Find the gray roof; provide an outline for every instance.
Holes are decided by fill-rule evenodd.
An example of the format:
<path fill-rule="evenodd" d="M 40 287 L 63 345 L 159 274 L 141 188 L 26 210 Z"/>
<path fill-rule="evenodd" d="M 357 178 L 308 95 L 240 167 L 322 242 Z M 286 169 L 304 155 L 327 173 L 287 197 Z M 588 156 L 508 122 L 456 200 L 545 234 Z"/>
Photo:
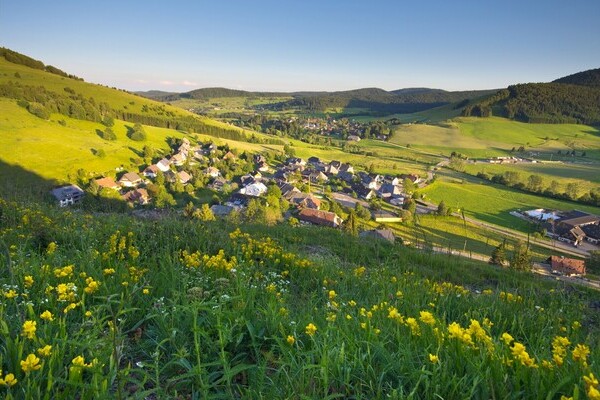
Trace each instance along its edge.
<path fill-rule="evenodd" d="M 83 195 L 84 191 L 78 186 L 73 184 L 73 185 L 64 186 L 62 187 L 56 188 L 51 191 L 52 195 L 59 201 L 64 200 L 71 198 L 76 198 Z"/>

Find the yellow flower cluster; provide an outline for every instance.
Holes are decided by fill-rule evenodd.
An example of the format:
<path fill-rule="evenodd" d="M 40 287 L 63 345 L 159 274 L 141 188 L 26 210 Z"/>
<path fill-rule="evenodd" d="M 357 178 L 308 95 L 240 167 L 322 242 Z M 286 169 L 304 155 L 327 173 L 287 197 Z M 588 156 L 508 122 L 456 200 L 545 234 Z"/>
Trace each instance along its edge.
<path fill-rule="evenodd" d="M 58 268 L 54 269 L 54 273 L 55 277 L 60 278 L 68 278 L 72 276 L 74 271 L 74 265 L 67 265 L 67 266 L 60 268 Z"/>
<path fill-rule="evenodd" d="M 305 331 L 305 333 L 310 336 L 312 336 L 316 333 L 317 329 L 317 327 L 315 324 L 311 323 L 310 323 L 306 326 Z"/>
<path fill-rule="evenodd" d="M 37 322 L 35 321 L 34 321 L 29 320 L 25 321 L 22 327 L 22 331 L 21 335 L 26 338 L 29 339 L 35 339 L 37 327 L 36 328 Z"/>
<path fill-rule="evenodd" d="M 259 240 L 253 239 L 249 234 L 243 233 L 239 228 L 229 234 L 230 239 L 238 246 L 241 252 L 244 261 L 256 263 L 261 266 L 267 263 L 271 266 L 288 270 L 292 268 L 306 268 L 312 266 L 312 263 L 308 260 L 300 258 L 296 254 L 284 251 L 283 248 L 270 238 L 263 238 Z"/>
<path fill-rule="evenodd" d="M 41 368 L 40 361 L 40 359 L 32 353 L 27 356 L 25 360 L 20 361 L 20 363 L 22 370 L 26 373 L 27 373 L 38 370 Z"/>
<path fill-rule="evenodd" d="M 58 284 L 55 290 L 58 295 L 58 300 L 62 302 L 74 302 L 77 298 L 76 287 L 74 283 L 69 282 L 65 284 L 64 283 Z"/>
<path fill-rule="evenodd" d="M 537 366 L 534 359 L 527 353 L 526 348 L 523 344 L 515 341 L 513 345 L 510 349 L 514 360 L 519 361 L 523 365 L 528 367 L 537 368 Z"/>
<path fill-rule="evenodd" d="M 51 255 L 54 254 L 57 248 L 57 244 L 55 242 L 51 242 L 47 245 L 46 249 L 46 253 L 47 255 Z"/>
<path fill-rule="evenodd" d="M 203 255 L 199 252 L 189 253 L 185 250 L 181 252 L 181 261 L 187 268 L 198 268 L 201 266 L 210 269 L 229 271 L 237 266 L 237 260 L 235 256 L 232 256 L 228 261 L 223 250 L 221 249 L 216 255 L 210 256 L 205 254 Z"/>
<path fill-rule="evenodd" d="M 0 386 L 4 386 L 11 387 L 15 385 L 18 381 L 15 377 L 13 373 L 9 373 L 2 377 L 2 370 L 0 370 Z"/>
<path fill-rule="evenodd" d="M 130 260 L 135 260 L 140 254 L 138 249 L 134 244 L 134 236 L 132 232 L 129 232 L 126 236 L 121 234 L 121 232 L 117 230 L 109 239 L 107 245 L 108 249 L 102 254 L 102 258 L 105 262 L 113 258 L 119 260 L 125 260 L 128 256 Z"/>
<path fill-rule="evenodd" d="M 37 352 L 41 357 L 49 357 L 51 354 L 52 350 L 52 346 L 51 345 L 47 345 L 43 347 L 38 349 Z"/>
<path fill-rule="evenodd" d="M 359 277 L 363 276 L 366 271 L 366 268 L 363 266 L 362 266 L 355 268 L 353 271 L 353 273 L 355 277 Z"/>
<path fill-rule="evenodd" d="M 558 366 L 562 366 L 564 361 L 564 357 L 566 356 L 568 347 L 571 343 L 567 337 L 555 336 L 552 342 L 552 349 L 553 359 L 554 363 Z"/>
<path fill-rule="evenodd" d="M 53 315 L 49 310 L 45 310 L 40 316 L 41 319 L 46 321 L 51 322 L 54 320 L 54 316 Z"/>
<path fill-rule="evenodd" d="M 507 292 L 501 291 L 499 295 L 500 299 L 504 300 L 507 302 L 522 302 L 523 300 L 522 296 L 518 295 L 515 295 L 509 292 Z"/>
<path fill-rule="evenodd" d="M 86 280 L 86 285 L 88 285 L 84 288 L 84 292 L 88 294 L 92 294 L 98 290 L 101 283 L 95 280 L 91 277 L 87 277 Z"/>
<path fill-rule="evenodd" d="M 584 344 L 577 344 L 575 348 L 573 349 L 572 353 L 572 357 L 574 361 L 579 362 L 585 369 L 588 365 L 587 362 L 587 358 L 590 353 L 590 350 L 588 346 Z"/>
<path fill-rule="evenodd" d="M 586 385 L 586 392 L 588 399 L 593 400 L 600 400 L 599 380 L 595 378 L 594 374 L 590 372 L 589 375 L 583 377 L 584 381 Z"/>

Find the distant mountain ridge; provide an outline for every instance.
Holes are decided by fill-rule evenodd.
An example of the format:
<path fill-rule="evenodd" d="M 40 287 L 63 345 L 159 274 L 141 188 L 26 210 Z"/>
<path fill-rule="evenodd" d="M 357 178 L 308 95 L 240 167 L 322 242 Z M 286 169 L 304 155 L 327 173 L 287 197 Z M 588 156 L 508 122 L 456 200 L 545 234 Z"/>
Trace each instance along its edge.
<path fill-rule="evenodd" d="M 495 93 L 497 89 L 490 90 L 458 91 L 452 92 L 439 89 L 419 88 L 408 88 L 389 91 L 378 88 L 363 88 L 344 91 L 324 92 L 309 91 L 303 92 L 254 92 L 216 87 L 218 88 L 202 88 L 183 93 L 170 93 L 157 91 L 139 92 L 137 94 L 157 100 L 169 102 L 181 99 L 204 99 L 224 97 L 292 97 L 292 99 L 277 105 L 281 107 L 297 107 L 304 108 L 310 111 L 323 111 L 328 108 L 344 107 L 355 108 L 363 108 L 382 113 L 411 113 L 451 103 L 469 100 Z"/>
<path fill-rule="evenodd" d="M 581 72 L 561 78 L 549 83 L 533 83 L 513 85 L 473 104 L 465 107 L 462 115 L 469 116 L 478 116 L 482 117 L 496 115 L 524 122 L 539 123 L 577 123 L 593 125 L 600 125 L 600 68 Z"/>

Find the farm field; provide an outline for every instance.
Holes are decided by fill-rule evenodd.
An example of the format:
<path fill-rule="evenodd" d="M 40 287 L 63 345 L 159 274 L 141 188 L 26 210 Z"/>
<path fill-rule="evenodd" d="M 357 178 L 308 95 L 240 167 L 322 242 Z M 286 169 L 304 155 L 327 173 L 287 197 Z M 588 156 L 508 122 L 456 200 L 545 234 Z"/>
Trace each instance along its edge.
<path fill-rule="evenodd" d="M 421 190 L 428 200 L 438 203 L 443 200 L 447 206 L 455 209 L 464 210 L 465 215 L 493 224 L 526 232 L 527 224 L 519 218 L 511 216 L 508 212 L 516 210 L 526 210 L 534 208 L 544 208 L 562 210 L 571 210 L 576 209 L 589 212 L 597 215 L 600 214 L 600 208 L 580 204 L 567 201 L 552 199 L 518 191 L 514 189 L 490 183 L 474 177 L 451 173 L 447 174 L 441 174 L 433 184 Z"/>
<path fill-rule="evenodd" d="M 583 125 L 567 124 L 529 124 L 517 122 L 495 117 L 485 118 L 466 118 L 460 117 L 439 125 L 414 124 L 398 126 L 395 131 L 390 141 L 404 146 L 408 144 L 416 148 L 447 155 L 454 151 L 472 157 L 482 158 L 508 155 L 510 150 L 514 147 L 524 146 L 527 152 L 539 153 L 536 158 L 545 159 L 556 158 L 556 154 L 560 149 L 563 153 L 567 150 L 587 151 L 586 157 L 592 159 L 600 159 L 600 132 L 595 128 Z"/>
<path fill-rule="evenodd" d="M 512 171 L 520 173 L 523 180 L 526 181 L 527 177 L 532 174 L 541 176 L 543 179 L 543 186 L 547 187 L 553 179 L 558 182 L 562 191 L 568 183 L 574 182 L 578 184 L 581 193 L 600 187 L 600 163 L 596 162 L 584 163 L 536 163 L 498 164 L 480 163 L 472 164 L 469 163 L 465 164 L 465 172 L 472 174 L 483 172 L 491 175 L 504 173 L 506 171 Z"/>

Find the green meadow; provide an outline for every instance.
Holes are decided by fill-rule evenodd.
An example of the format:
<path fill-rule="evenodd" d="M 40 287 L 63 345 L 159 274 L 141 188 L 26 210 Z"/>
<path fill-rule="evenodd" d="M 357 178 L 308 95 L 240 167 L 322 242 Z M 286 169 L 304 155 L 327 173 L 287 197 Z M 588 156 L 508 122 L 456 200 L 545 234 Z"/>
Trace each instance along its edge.
<path fill-rule="evenodd" d="M 417 149 L 425 149 L 434 153 L 442 153 L 448 155 L 453 151 L 472 157 L 482 158 L 508 155 L 511 149 L 523 146 L 527 152 L 539 153 L 538 158 L 552 159 L 556 157 L 559 150 L 563 152 L 574 149 L 580 152 L 585 151 L 588 159 L 600 159 L 600 132 L 595 128 L 583 125 L 569 124 L 527 124 L 496 117 L 485 118 L 461 117 L 438 125 L 417 124 L 401 125 L 394 132 L 391 142 L 403 145 L 409 144 Z"/>
<path fill-rule="evenodd" d="M 428 200 L 438 203 L 443 200 L 447 206 L 459 210 L 464 211 L 465 215 L 496 225 L 521 230 L 527 230 L 527 225 L 522 220 L 509 214 L 510 211 L 542 208 L 562 210 L 566 211 L 576 209 L 589 212 L 597 215 L 600 214 L 600 208 L 562 200 L 558 200 L 522 192 L 505 186 L 493 184 L 477 178 L 454 174 L 439 175 L 434 183 L 421 190 Z"/>

